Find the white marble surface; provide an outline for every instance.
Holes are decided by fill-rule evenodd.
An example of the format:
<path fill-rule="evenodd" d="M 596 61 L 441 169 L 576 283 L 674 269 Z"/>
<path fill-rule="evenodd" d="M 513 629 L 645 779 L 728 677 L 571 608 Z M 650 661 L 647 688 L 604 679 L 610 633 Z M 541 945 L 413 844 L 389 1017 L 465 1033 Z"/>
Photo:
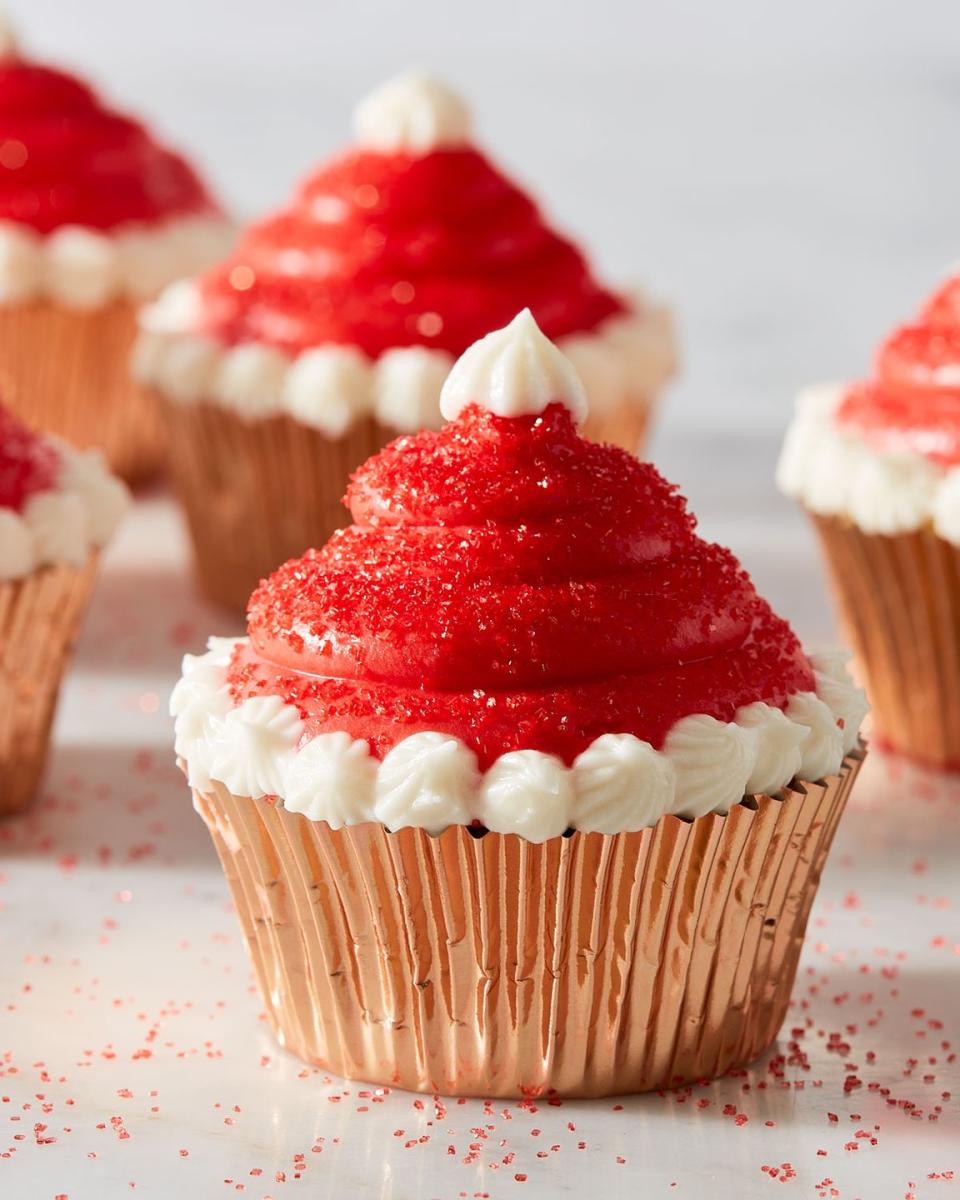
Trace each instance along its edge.
<path fill-rule="evenodd" d="M 498 1200 L 563 1196 L 760 1198 L 785 1181 L 792 1193 L 818 1200 L 948 1200 L 960 1183 L 960 887 L 960 780 L 942 781 L 873 757 L 841 827 L 812 920 L 791 1013 L 775 1051 L 743 1075 L 676 1094 L 554 1106 L 433 1100 L 346 1084 L 304 1066 L 276 1046 L 262 1018 L 218 863 L 172 759 L 165 702 L 184 650 L 236 629 L 192 597 L 181 531 L 171 502 L 159 495 L 141 502 L 110 554 L 63 698 L 49 770 L 39 803 L 30 816 L 0 824 L 0 1195 L 6 1200 L 96 1200 L 224 1197 L 413 1200 Z M 662 451 L 673 475 L 696 486 L 709 533 L 733 542 L 806 637 L 829 638 L 829 617 L 817 591 L 812 548 L 799 529 L 724 444 L 666 439 Z M 766 464 L 773 446 L 758 443 L 747 452 Z M 712 454 L 727 468 L 704 474 L 701 461 Z"/>

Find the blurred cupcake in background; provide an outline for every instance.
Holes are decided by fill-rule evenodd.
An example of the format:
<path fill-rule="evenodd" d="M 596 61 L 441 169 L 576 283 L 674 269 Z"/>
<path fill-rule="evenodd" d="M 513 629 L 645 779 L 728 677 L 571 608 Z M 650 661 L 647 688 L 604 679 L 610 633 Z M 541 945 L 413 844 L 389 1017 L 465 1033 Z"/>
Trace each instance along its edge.
<path fill-rule="evenodd" d="M 0 407 L 0 816 L 16 812 L 27 806 L 42 775 L 50 729 L 62 676 L 94 581 L 99 549 L 110 539 L 127 505 L 127 488 L 109 473 L 98 450 L 79 451 L 57 438 L 36 434 Z"/>
<path fill-rule="evenodd" d="M 802 396 L 777 469 L 780 486 L 812 515 L 824 549 L 845 626 L 870 697 L 878 738 L 897 752 L 936 767 L 960 768 L 960 277 L 951 277 L 923 308 L 917 321 L 899 328 L 881 344 L 871 379 L 850 385 L 822 386 Z"/>
<path fill-rule="evenodd" d="M 809 658 L 728 550 L 700 539 L 684 501 L 648 462 L 577 436 L 587 408 L 578 376 L 526 313 L 466 351 L 443 388 L 444 429 L 399 438 L 355 472 L 347 498 L 355 524 L 278 570 L 250 600 L 247 639 L 213 639 L 207 655 L 187 658 L 170 706 L 176 718 L 176 749 L 224 865 L 270 1019 L 285 1047 L 342 1075 L 411 1089 L 483 1096 L 596 1095 L 638 1091 L 716 1075 L 761 1053 L 774 1039 L 785 1016 L 810 907 L 838 819 L 864 754 L 858 734 L 866 703 L 835 655 Z"/>
<path fill-rule="evenodd" d="M 112 468 L 130 481 L 149 475 L 162 461 L 162 431 L 152 404 L 130 384 L 129 359 L 135 335 L 137 307 L 171 281 L 216 259 L 229 248 L 229 225 L 201 181 L 183 158 L 158 144 L 138 122 L 102 106 L 96 94 L 80 79 L 25 58 L 6 25 L 0 28 L 0 390 L 5 402 L 29 424 L 63 436 L 79 446 L 101 446 Z"/>
<path fill-rule="evenodd" d="M 257 581 L 285 559 L 324 539 L 348 519 L 340 502 L 350 471 L 396 434 L 440 425 L 439 391 L 456 355 L 525 306 L 571 358 L 595 398 L 587 435 L 635 450 L 644 438 L 652 404 L 676 365 L 672 324 L 666 309 L 598 282 L 580 249 L 549 227 L 531 198 L 499 172 L 474 144 L 464 101 L 441 84 L 414 74 L 391 81 L 367 98 L 355 113 L 357 143 L 305 179 L 286 208 L 249 228 L 227 261 L 193 281 L 175 285 L 143 314 L 136 373 L 165 399 L 175 477 L 190 525 L 201 584 L 210 598 L 241 608 Z"/>

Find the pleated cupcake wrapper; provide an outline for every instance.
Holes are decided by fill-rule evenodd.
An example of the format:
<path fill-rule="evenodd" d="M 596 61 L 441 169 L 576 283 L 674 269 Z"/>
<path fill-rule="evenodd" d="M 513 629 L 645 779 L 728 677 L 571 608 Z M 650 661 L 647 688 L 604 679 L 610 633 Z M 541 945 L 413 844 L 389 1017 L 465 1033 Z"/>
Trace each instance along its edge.
<path fill-rule="evenodd" d="M 21 580 L 0 582 L 0 816 L 22 811 L 34 795 L 43 771 L 51 725 L 62 677 L 96 576 L 96 556 L 92 556 L 85 567 L 56 566 L 39 569 Z"/>
<path fill-rule="evenodd" d="M 165 457 L 162 428 L 154 399 L 131 382 L 130 357 L 136 329 L 135 306 L 127 300 L 90 312 L 73 311 L 48 302 L 0 306 L 0 400 L 31 426 L 61 436 L 78 447 L 101 447 L 113 472 L 135 483 L 157 472 Z"/>
<path fill-rule="evenodd" d="M 877 735 L 898 752 L 931 765 L 960 767 L 960 549 L 928 529 L 888 537 L 866 534 L 850 523 L 837 518 L 813 518 L 827 558 L 848 641 L 856 652 L 857 668 L 868 690 Z"/>
<path fill-rule="evenodd" d="M 272 802 L 235 796 L 218 784 L 194 800 L 210 830 L 232 891 L 267 1012 L 281 1042 L 300 1057 L 347 1077 L 420 1091 L 487 1096 L 595 1096 L 634 1092 L 714 1076 L 754 1058 L 774 1040 L 786 1011 L 809 911 L 833 833 L 863 756 L 859 750 L 846 758 L 838 777 L 746 801 L 724 817 L 706 816 L 691 823 L 665 816 L 653 829 L 611 836 L 580 833 L 534 845 L 512 835 L 473 836 L 463 827 L 451 827 L 437 838 L 409 828 L 391 834 L 372 822 L 335 831 Z"/>
<path fill-rule="evenodd" d="M 626 398 L 619 407 L 608 412 L 590 412 L 580 432 L 590 440 L 617 445 L 631 453 L 640 453 L 646 448 L 653 419 L 655 402 L 653 398 L 639 404 L 636 398 Z"/>
<path fill-rule="evenodd" d="M 334 531 L 349 522 L 349 514 L 342 501 L 352 471 L 397 435 L 369 417 L 358 422 L 341 438 L 333 439 L 284 415 L 250 422 L 214 404 L 181 405 L 164 401 L 163 408 L 170 439 L 171 466 L 178 495 L 185 510 L 193 544 L 196 573 L 205 595 L 216 603 L 242 612 L 258 582 L 287 560 L 324 543 Z"/>

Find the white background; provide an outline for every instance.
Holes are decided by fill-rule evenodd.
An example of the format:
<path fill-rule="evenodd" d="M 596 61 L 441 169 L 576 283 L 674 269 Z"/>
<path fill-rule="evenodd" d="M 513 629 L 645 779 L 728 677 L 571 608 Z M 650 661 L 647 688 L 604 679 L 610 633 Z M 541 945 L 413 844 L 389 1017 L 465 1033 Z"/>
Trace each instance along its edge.
<path fill-rule="evenodd" d="M 796 593 L 818 639 L 830 627 L 808 529 L 771 486 L 776 452 L 797 388 L 810 381 L 850 377 L 867 370 L 879 336 L 914 310 L 960 253 L 960 10 L 956 0 L 673 0 L 580 0 L 417 0 L 376 4 L 358 0 L 8 0 L 9 14 L 28 50 L 88 72 L 115 101 L 150 118 L 168 138 L 191 151 L 234 212 L 248 218 L 284 202 L 297 178 L 349 139 L 353 104 L 383 78 L 412 66 L 441 73 L 470 99 L 479 136 L 494 157 L 534 191 L 557 224 L 577 235 L 610 281 L 639 281 L 676 305 L 684 349 L 684 372 L 664 409 L 654 450 L 659 466 L 687 492 L 707 534 L 741 549 L 761 588 L 788 613 Z M 731 477 L 722 506 L 712 487 L 717 471 Z"/>
<path fill-rule="evenodd" d="M 675 301 L 681 315 L 689 365 L 667 416 L 668 428 L 780 430 L 794 389 L 806 380 L 861 372 L 880 332 L 914 308 L 960 251 L 960 11 L 955 0 L 734 0 L 687 2 L 520 0 L 417 0 L 377 4 L 353 0 L 8 0 L 8 8 L 28 48 L 89 72 L 115 100 L 153 119 L 168 137 L 190 149 L 235 210 L 250 216 L 283 201 L 297 177 L 347 140 L 353 103 L 382 78 L 412 65 L 441 73 L 471 100 L 482 143 L 532 189 L 559 224 L 579 236 L 611 280 L 641 280 Z"/>
<path fill-rule="evenodd" d="M 949 1200 L 960 1192 L 960 1013 L 960 789 L 873 755 L 828 866 L 788 1024 L 809 1025 L 785 1069 L 766 1059 L 747 1075 L 672 1096 L 547 1108 L 453 1106 L 442 1116 L 402 1094 L 372 1099 L 285 1056 L 262 1023 L 218 865 L 172 763 L 165 703 L 182 651 L 237 628 L 191 597 L 185 546 L 169 499 L 142 501 L 110 555 L 63 698 L 46 784 L 31 816 L 0 825 L 0 1197 L 4 1200 L 159 1200 L 225 1197 L 408 1200 L 539 1200 L 561 1196 L 746 1200 L 780 1194 L 812 1200 Z M 737 549 L 763 589 L 810 644 L 835 638 L 817 557 L 805 524 L 771 485 L 776 447 L 798 384 L 863 371 L 878 336 L 917 304 L 956 254 L 960 236 L 960 11 L 955 0 L 676 4 L 523 2 L 366 4 L 292 0 L 13 0 L 9 7 L 28 48 L 83 70 L 197 156 L 234 210 L 248 216 L 283 201 L 296 177 L 347 139 L 352 103 L 386 75 L 412 64 L 442 72 L 471 98 L 484 144 L 538 194 L 557 222 L 580 236 L 610 279 L 645 282 L 676 304 L 685 344 L 685 374 L 669 395 L 654 449 L 659 463 L 689 494 L 707 532 Z"/>

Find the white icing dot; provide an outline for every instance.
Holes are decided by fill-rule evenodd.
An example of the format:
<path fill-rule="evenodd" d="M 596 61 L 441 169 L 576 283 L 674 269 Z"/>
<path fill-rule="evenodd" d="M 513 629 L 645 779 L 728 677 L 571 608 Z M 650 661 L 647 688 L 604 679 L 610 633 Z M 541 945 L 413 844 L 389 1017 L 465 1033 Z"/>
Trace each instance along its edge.
<path fill-rule="evenodd" d="M 357 138 L 362 145 L 384 152 L 407 151 L 423 154 L 440 147 L 461 145 L 469 140 L 471 123 L 469 110 L 461 98 L 446 85 L 435 79 L 411 72 L 387 81 L 364 99 L 354 113 L 354 125 Z"/>
<path fill-rule="evenodd" d="M 555 756 L 532 750 L 508 752 L 496 760 L 483 777 L 480 799 L 480 818 L 484 825 L 493 832 L 517 834 L 531 842 L 537 843 L 562 835 L 569 825 L 574 796 L 572 775 Z"/>
<path fill-rule="evenodd" d="M 572 364 L 541 331 L 529 309 L 523 309 L 508 326 L 487 335 L 467 349 L 454 365 L 442 389 L 440 407 L 444 418 L 454 420 L 469 404 L 477 404 L 500 416 L 511 417 L 540 414 L 552 403 L 565 404 L 579 424 L 587 417 L 587 403 L 583 386 Z"/>

